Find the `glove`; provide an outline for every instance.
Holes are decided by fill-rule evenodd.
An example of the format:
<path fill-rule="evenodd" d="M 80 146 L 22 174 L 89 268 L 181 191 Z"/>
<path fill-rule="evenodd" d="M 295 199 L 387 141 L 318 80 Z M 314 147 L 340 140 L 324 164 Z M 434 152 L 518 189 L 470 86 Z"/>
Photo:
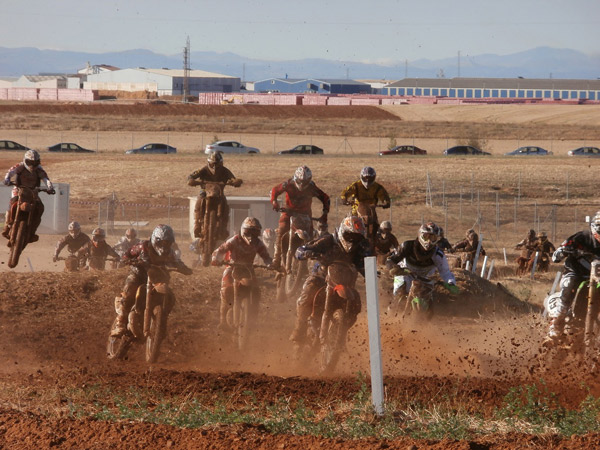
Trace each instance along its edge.
<path fill-rule="evenodd" d="M 57 262 L 58 261 L 58 257 L 59 256 L 55 255 L 53 257 L 53 262 Z"/>
<path fill-rule="evenodd" d="M 47 194 L 52 195 L 56 194 L 56 192 L 54 188 L 49 189 L 47 190 Z"/>
<path fill-rule="evenodd" d="M 557 249 L 553 254 L 551 259 L 553 263 L 558 263 L 562 261 L 564 259 L 565 255 L 565 254 L 562 249 Z"/>
<path fill-rule="evenodd" d="M 242 179 L 234 179 L 232 182 L 232 186 L 235 187 L 240 187 L 242 185 L 243 181 Z"/>
<path fill-rule="evenodd" d="M 211 265 L 214 266 L 219 266 L 219 262 L 217 258 L 216 257 L 212 257 L 214 258 L 211 258 Z"/>
<path fill-rule="evenodd" d="M 3 185 L 9 186 L 11 181 L 10 178 L 5 178 L 3 182 L 5 184 Z"/>
<path fill-rule="evenodd" d="M 196 180 L 194 179 L 190 176 L 188 176 L 187 183 L 188 185 L 192 187 L 196 185 Z"/>
<path fill-rule="evenodd" d="M 327 224 L 328 213 L 323 213 L 318 219 L 318 221 L 324 224 Z"/>
<path fill-rule="evenodd" d="M 455 284 L 451 283 L 444 283 L 444 287 L 452 294 L 457 294 L 461 291 L 460 290 Z"/>
<path fill-rule="evenodd" d="M 273 210 L 279 212 L 280 210 L 279 204 L 277 202 L 273 202 L 272 204 Z"/>
<path fill-rule="evenodd" d="M 391 205 L 390 203 L 385 203 L 387 204 L 383 204 L 382 207 L 384 209 L 388 209 L 392 206 Z"/>

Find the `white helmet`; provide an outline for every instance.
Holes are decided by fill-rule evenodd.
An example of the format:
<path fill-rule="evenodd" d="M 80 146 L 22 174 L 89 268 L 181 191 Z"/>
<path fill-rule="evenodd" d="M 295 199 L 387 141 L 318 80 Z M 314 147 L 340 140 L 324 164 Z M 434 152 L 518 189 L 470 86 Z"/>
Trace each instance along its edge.
<path fill-rule="evenodd" d="M 25 168 L 31 172 L 32 171 L 41 164 L 41 159 L 39 153 L 35 150 L 28 150 L 24 155 L 23 161 Z"/>
<path fill-rule="evenodd" d="M 420 227 L 418 236 L 418 240 L 422 247 L 426 250 L 430 250 L 436 245 L 440 238 L 440 228 L 436 224 L 432 222 L 428 222 Z"/>
<path fill-rule="evenodd" d="M 600 242 L 600 211 L 597 211 L 590 221 L 590 229 L 592 233 L 592 234 L 597 241 Z"/>
<path fill-rule="evenodd" d="M 76 238 L 79 234 L 81 230 L 81 227 L 79 223 L 75 221 L 73 221 L 68 225 L 68 229 L 69 235 L 70 235 L 74 238 Z"/>
<path fill-rule="evenodd" d="M 362 218 L 355 216 L 346 216 L 341 223 L 337 231 L 337 236 L 339 241 L 346 252 L 350 252 L 355 244 L 365 239 L 366 231 Z"/>
<path fill-rule="evenodd" d="M 169 225 L 160 224 L 153 230 L 150 241 L 153 248 L 160 257 L 169 253 L 171 249 L 171 247 L 175 241 L 175 237 L 173 229 Z"/>
<path fill-rule="evenodd" d="M 380 229 L 383 231 L 390 232 L 392 231 L 392 225 L 390 221 L 383 221 L 380 225 Z"/>
<path fill-rule="evenodd" d="M 241 228 L 241 237 L 249 244 L 250 244 L 261 236 L 262 227 L 258 219 L 251 217 L 246 217 L 242 223 Z"/>
<path fill-rule="evenodd" d="M 306 166 L 304 165 L 297 168 L 293 176 L 293 180 L 298 189 L 303 190 L 307 188 L 310 183 L 312 179 L 312 171 Z"/>
<path fill-rule="evenodd" d="M 376 173 L 374 169 L 373 168 L 369 166 L 365 166 L 361 171 L 360 178 L 362 183 L 365 188 L 366 189 L 370 189 L 369 188 L 374 182 L 376 177 Z"/>

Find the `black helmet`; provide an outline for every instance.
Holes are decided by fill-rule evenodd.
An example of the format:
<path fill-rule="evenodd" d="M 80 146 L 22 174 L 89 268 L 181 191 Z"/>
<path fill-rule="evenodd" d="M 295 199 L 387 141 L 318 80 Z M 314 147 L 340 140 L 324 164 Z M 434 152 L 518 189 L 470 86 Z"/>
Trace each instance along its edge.
<path fill-rule="evenodd" d="M 363 186 L 367 189 L 372 185 L 375 180 L 376 176 L 376 172 L 375 171 L 372 167 L 366 166 L 361 171 L 360 177 L 362 182 Z"/>

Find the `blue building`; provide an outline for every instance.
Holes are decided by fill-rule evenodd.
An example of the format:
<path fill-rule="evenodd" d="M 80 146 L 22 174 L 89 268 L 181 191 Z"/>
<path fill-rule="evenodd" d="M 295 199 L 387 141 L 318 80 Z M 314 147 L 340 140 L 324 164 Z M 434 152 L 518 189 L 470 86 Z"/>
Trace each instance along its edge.
<path fill-rule="evenodd" d="M 498 78 L 454 78 L 450 79 L 442 78 L 406 78 L 382 87 L 382 95 L 403 96 L 445 97 L 467 99 L 476 99 L 491 98 L 517 100 L 521 99 L 574 100 L 600 100 L 600 80 L 545 79 L 528 79 L 518 78 L 514 79 Z"/>
<path fill-rule="evenodd" d="M 258 93 L 293 93 L 302 94 L 306 93 L 329 94 L 371 94 L 371 87 L 369 84 L 347 79 L 301 79 L 279 78 L 272 78 L 254 82 L 254 91 Z"/>

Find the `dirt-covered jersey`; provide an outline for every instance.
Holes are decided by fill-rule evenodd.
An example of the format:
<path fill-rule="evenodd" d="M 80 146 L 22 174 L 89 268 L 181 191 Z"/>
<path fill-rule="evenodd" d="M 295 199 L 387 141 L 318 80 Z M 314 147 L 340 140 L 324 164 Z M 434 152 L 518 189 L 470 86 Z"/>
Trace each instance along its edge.
<path fill-rule="evenodd" d="M 74 253 L 81 249 L 85 247 L 90 240 L 89 236 L 84 233 L 80 232 L 75 238 L 69 234 L 60 239 L 57 243 L 55 250 L 55 256 L 58 256 L 62 249 L 66 246 L 70 253 Z"/>
<path fill-rule="evenodd" d="M 259 238 L 249 243 L 238 234 L 236 234 L 220 245 L 213 253 L 212 257 L 219 261 L 224 260 L 234 263 L 247 264 L 251 265 L 253 262 L 257 254 L 260 256 L 267 265 L 272 263 L 272 260 L 264 243 Z"/>
<path fill-rule="evenodd" d="M 191 179 L 199 181 L 227 183 L 230 180 L 236 179 L 231 171 L 225 167 L 218 165 L 215 168 L 214 173 L 211 171 L 208 165 L 207 165 L 202 168 L 198 170 L 193 172 L 190 176 Z"/>
<path fill-rule="evenodd" d="M 12 191 L 12 197 L 18 195 L 17 188 L 21 186 L 27 187 L 32 189 L 40 186 L 42 180 L 49 180 L 48 175 L 41 165 L 36 166 L 31 172 L 26 168 L 24 163 L 20 162 L 9 169 L 4 178 L 13 181 L 16 185 Z"/>
<path fill-rule="evenodd" d="M 350 185 L 342 192 L 341 197 L 343 201 L 353 201 L 352 208 L 352 214 L 355 215 L 358 213 L 358 205 L 362 203 L 370 205 L 389 205 L 391 201 L 388 193 L 384 187 L 377 182 L 373 182 L 367 190 L 360 180 L 358 180 Z"/>
<path fill-rule="evenodd" d="M 284 207 L 298 213 L 311 215 L 312 200 L 314 196 L 321 201 L 323 205 L 323 214 L 328 214 L 330 207 L 330 197 L 323 191 L 312 181 L 308 185 L 304 190 L 299 190 L 292 178 L 272 188 L 271 193 L 271 203 L 276 204 L 278 197 L 285 192 L 285 202 Z"/>

